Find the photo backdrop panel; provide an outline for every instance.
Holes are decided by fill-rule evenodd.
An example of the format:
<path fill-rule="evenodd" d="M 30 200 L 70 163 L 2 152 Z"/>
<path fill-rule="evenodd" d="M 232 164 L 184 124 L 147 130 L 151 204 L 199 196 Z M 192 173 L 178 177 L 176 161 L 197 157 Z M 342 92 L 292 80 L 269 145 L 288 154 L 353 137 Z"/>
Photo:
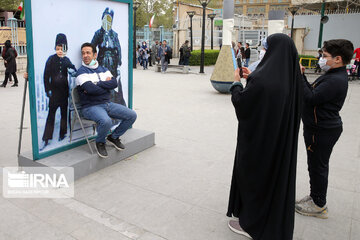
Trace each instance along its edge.
<path fill-rule="evenodd" d="M 72 139 L 70 142 L 70 130 L 71 122 L 74 117 L 74 111 L 71 102 L 71 90 L 75 87 L 75 72 L 72 68 L 78 69 L 81 65 L 81 45 L 85 42 L 93 43 L 97 47 L 99 64 L 107 67 L 118 81 L 118 87 L 112 93 L 112 100 L 124 105 L 128 105 L 129 79 L 129 12 L 129 4 L 117 1 L 93 0 L 30 0 L 32 16 L 31 22 L 32 28 L 35 85 L 35 95 L 36 113 L 36 121 L 38 148 L 38 153 L 43 153 L 73 144 L 85 138 L 78 123 L 74 126 Z M 62 58 L 57 57 L 55 48 L 56 44 L 61 44 L 66 52 L 66 57 Z M 89 137 L 94 135 L 92 125 L 87 125 L 86 130 Z"/>

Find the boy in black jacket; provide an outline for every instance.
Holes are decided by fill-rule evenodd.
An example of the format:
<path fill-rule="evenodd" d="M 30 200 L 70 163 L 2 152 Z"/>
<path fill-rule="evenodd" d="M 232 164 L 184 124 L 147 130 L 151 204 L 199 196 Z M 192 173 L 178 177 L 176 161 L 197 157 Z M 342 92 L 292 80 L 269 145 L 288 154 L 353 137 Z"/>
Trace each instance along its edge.
<path fill-rule="evenodd" d="M 67 132 L 67 120 L 68 102 L 69 92 L 68 73 L 74 74 L 76 70 L 75 66 L 71 63 L 70 59 L 65 56 L 67 49 L 67 40 L 65 34 L 60 33 L 56 35 L 55 48 L 56 54 L 50 56 L 47 61 L 44 72 L 44 84 L 46 95 L 49 99 L 49 109 L 44 132 L 42 137 L 43 143 L 40 149 L 42 151 L 49 144 L 51 139 L 53 138 L 53 134 L 55 122 L 55 115 L 58 108 L 60 108 L 61 117 L 60 124 L 60 129 L 58 141 L 60 141 L 64 139 Z"/>
<path fill-rule="evenodd" d="M 323 55 L 319 60 L 319 67 L 326 72 L 313 83 L 309 84 L 304 74 L 304 102 L 302 119 L 304 127 L 304 138 L 307 151 L 307 156 L 308 168 L 310 179 L 310 195 L 296 202 L 295 207 L 296 212 L 308 216 L 312 216 L 322 218 L 327 218 L 327 211 L 326 198 L 328 182 L 329 164 L 329 159 L 333 148 L 342 133 L 342 121 L 339 113 L 344 103 L 348 88 L 348 78 L 346 70 L 346 66 L 351 60 L 354 50 L 353 45 L 350 41 L 342 39 L 324 41 L 323 51 Z"/>

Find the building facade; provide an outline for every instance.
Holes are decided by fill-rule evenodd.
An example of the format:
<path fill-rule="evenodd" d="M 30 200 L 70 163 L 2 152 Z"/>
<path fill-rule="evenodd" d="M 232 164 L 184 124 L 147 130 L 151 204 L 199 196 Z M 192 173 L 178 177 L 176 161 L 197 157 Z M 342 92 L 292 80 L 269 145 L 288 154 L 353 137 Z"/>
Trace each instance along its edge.
<path fill-rule="evenodd" d="M 261 17 L 267 18 L 268 16 L 269 11 L 274 10 L 284 10 L 286 13 L 288 8 L 291 4 L 291 0 L 236 0 L 234 1 L 235 5 L 235 13 L 247 16 L 254 18 L 258 18 L 256 17 L 263 18 Z"/>

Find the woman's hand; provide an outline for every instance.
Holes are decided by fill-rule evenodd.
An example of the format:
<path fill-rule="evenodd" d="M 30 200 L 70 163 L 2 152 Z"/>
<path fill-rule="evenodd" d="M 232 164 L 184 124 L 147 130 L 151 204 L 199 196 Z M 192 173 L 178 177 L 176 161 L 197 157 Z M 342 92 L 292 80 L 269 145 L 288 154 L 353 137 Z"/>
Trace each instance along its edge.
<path fill-rule="evenodd" d="M 243 74 L 243 78 L 247 79 L 248 77 L 251 73 L 251 71 L 246 67 L 242 67 Z"/>
<path fill-rule="evenodd" d="M 28 79 L 28 73 L 26 71 L 23 76 L 25 79 Z"/>

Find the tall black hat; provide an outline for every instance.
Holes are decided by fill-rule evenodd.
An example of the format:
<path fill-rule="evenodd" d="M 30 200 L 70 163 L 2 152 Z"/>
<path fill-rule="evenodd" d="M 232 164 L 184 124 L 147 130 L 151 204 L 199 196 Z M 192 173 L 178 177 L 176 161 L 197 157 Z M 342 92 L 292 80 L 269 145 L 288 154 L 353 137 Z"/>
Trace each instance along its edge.
<path fill-rule="evenodd" d="M 64 46 L 65 50 L 64 48 L 63 51 L 66 51 L 68 48 L 66 35 L 62 33 L 58 33 L 60 34 L 57 34 L 55 44 L 55 48 L 56 50 L 56 46 L 60 45 Z"/>

